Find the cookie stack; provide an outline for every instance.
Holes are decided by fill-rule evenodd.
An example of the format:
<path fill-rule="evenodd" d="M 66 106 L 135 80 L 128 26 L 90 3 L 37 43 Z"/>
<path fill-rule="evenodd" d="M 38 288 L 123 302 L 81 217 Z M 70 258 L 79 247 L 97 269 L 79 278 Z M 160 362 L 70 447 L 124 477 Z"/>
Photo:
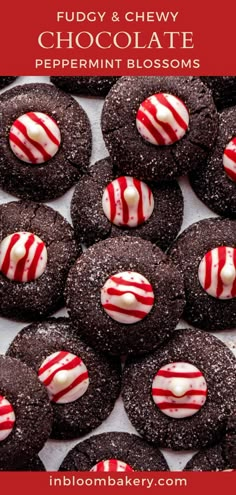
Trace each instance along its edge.
<path fill-rule="evenodd" d="M 234 106 L 218 112 L 219 105 L 213 89 L 196 77 L 156 77 L 88 78 L 50 78 L 57 87 L 42 82 L 13 87 L 0 95 L 0 109 L 2 114 L 0 151 L 1 187 L 21 200 L 0 204 L 0 314 L 7 319 L 31 323 L 18 332 L 8 348 L 7 355 L 0 358 L 0 470 L 32 470 L 43 469 L 37 456 L 49 437 L 62 441 L 82 437 L 100 426 L 96 435 L 81 441 L 67 455 L 61 465 L 60 470 L 97 471 L 149 471 L 168 470 L 168 465 L 160 449 L 200 451 L 186 466 L 185 470 L 228 470 L 236 468 L 235 460 L 236 360 L 228 347 L 210 332 L 236 328 L 236 222 L 233 217 L 236 194 L 234 175 Z M 102 111 L 101 126 L 104 141 L 110 154 L 89 167 L 92 147 L 92 136 L 89 118 L 79 101 L 66 93 L 81 94 L 106 96 Z M 195 191 L 213 210 L 229 218 L 207 218 L 193 223 L 178 236 L 183 221 L 184 201 L 178 177 L 188 174 Z M 103 423 L 113 410 L 121 390 L 126 413 L 134 428 L 126 425 L 119 433 L 119 413 L 107 430 Z M 70 206 L 73 228 L 57 210 L 63 213 L 69 208 L 68 196 L 56 201 L 75 184 Z M 65 305 L 68 313 L 67 317 L 49 317 Z M 182 316 L 192 327 L 175 330 Z M 32 435 L 31 426 L 39 423 L 36 435 Z M 50 206 L 39 203 L 51 200 Z"/>

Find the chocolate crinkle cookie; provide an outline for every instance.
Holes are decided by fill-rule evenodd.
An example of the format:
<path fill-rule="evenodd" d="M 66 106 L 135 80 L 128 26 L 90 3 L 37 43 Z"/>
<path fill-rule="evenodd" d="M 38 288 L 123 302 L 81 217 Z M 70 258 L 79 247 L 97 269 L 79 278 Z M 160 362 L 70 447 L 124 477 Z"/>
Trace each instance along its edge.
<path fill-rule="evenodd" d="M 116 175 L 109 158 L 98 161 L 90 170 L 90 173 L 82 178 L 76 186 L 71 205 L 71 215 L 76 236 L 87 246 L 106 238 L 130 235 L 148 240 L 156 244 L 164 250 L 173 242 L 181 227 L 183 216 L 183 196 L 177 181 L 171 181 L 164 183 L 157 183 L 153 182 L 145 183 L 135 178 Z"/>
<path fill-rule="evenodd" d="M 147 77 L 122 77 L 113 87 L 106 98 L 102 115 L 102 129 L 106 145 L 119 174 L 132 176 L 146 180 L 161 180 L 170 179 L 184 174 L 204 163 L 213 147 L 218 127 L 218 118 L 216 108 L 210 90 L 203 84 L 199 78 L 170 76 L 166 77 Z"/>
<path fill-rule="evenodd" d="M 147 440 L 159 446 L 176 450 L 193 449 L 201 449 L 219 442 L 226 433 L 227 421 L 235 408 L 236 400 L 235 380 L 236 362 L 234 355 L 221 341 L 205 332 L 188 329 L 174 331 L 172 338 L 154 353 L 143 358 L 130 359 L 127 363 L 124 371 L 122 393 L 126 411 L 130 420 L 139 433 Z"/>
<path fill-rule="evenodd" d="M 82 435 L 99 426 L 111 412 L 120 391 L 120 364 L 117 360 L 106 357 L 97 353 L 92 349 L 81 342 L 75 334 L 73 326 L 67 318 L 52 318 L 41 322 L 32 324 L 22 330 L 16 337 L 8 350 L 8 355 L 19 359 L 36 371 L 39 379 L 45 387 L 50 398 L 53 411 L 52 437 L 59 439 L 71 439 Z"/>
<path fill-rule="evenodd" d="M 90 345 L 100 350 L 114 354 L 139 353 L 151 351 L 161 344 L 174 330 L 182 314 L 185 302 L 182 278 L 178 271 L 169 261 L 166 255 L 156 246 L 147 241 L 138 238 L 128 237 L 119 237 L 101 241 L 88 249 L 77 261 L 70 271 L 67 282 L 65 295 L 68 310 L 78 334 Z"/>
<path fill-rule="evenodd" d="M 0 466 L 0 471 L 32 471 L 36 472 L 41 471 L 45 471 L 45 467 L 43 463 L 39 457 L 37 456 L 31 459 L 26 462 L 21 463 L 10 467 L 10 468 L 5 467 L 2 470 Z"/>
<path fill-rule="evenodd" d="M 52 83 L 64 91 L 74 94 L 89 96 L 105 96 L 109 92 L 111 88 L 119 78 L 118 77 L 98 76 L 74 76 L 70 77 L 66 76 L 52 76 L 50 79 Z"/>
<path fill-rule="evenodd" d="M 219 132 L 213 153 L 208 162 L 198 168 L 191 173 L 190 178 L 191 184 L 195 192 L 198 196 L 207 206 L 220 215 L 236 218 L 236 106 L 225 110 L 219 115 Z"/>
<path fill-rule="evenodd" d="M 232 76 L 205 76 L 200 78 L 209 88 L 212 92 L 213 97 L 217 108 L 220 112 L 224 108 L 236 105 L 236 77 Z"/>
<path fill-rule="evenodd" d="M 43 447 L 50 434 L 52 425 L 52 411 L 46 390 L 39 381 L 35 372 L 27 366 L 16 359 L 4 356 L 0 356 L 0 470 L 20 470 L 23 464 L 31 463 L 31 460 Z"/>
<path fill-rule="evenodd" d="M 226 429 L 226 434 L 224 438 L 220 443 L 213 447 L 199 451 L 187 464 L 184 470 L 191 471 L 227 471 L 236 470 L 236 414 L 229 418 Z"/>
<path fill-rule="evenodd" d="M 91 132 L 89 120 L 85 112 L 75 99 L 49 84 L 35 83 L 17 86 L 0 94 L 0 112 L 2 116 L 0 127 L 0 184 L 3 189 L 12 194 L 23 199 L 38 201 L 44 201 L 59 197 L 71 187 L 88 168 L 91 151 Z"/>
<path fill-rule="evenodd" d="M 159 450 L 136 435 L 123 432 L 110 432 L 94 436 L 76 445 L 66 456 L 59 469 L 61 471 L 83 471 L 102 472 L 106 471 L 113 472 L 152 471 L 168 471 L 169 469 L 164 457 Z"/>
<path fill-rule="evenodd" d="M 18 201 L 0 205 L 0 314 L 11 319 L 31 321 L 47 316 L 61 307 L 63 303 L 63 294 L 65 283 L 69 269 L 76 259 L 80 251 L 75 242 L 72 226 L 57 212 L 48 206 L 29 202 Z"/>
<path fill-rule="evenodd" d="M 200 221 L 190 226 L 177 238 L 170 250 L 169 254 L 173 262 L 183 274 L 185 287 L 186 303 L 183 317 L 194 326 L 210 331 L 223 330 L 231 328 L 235 328 L 236 318 L 236 221 L 227 219 L 215 218 L 208 218 Z"/>
<path fill-rule="evenodd" d="M 0 89 L 1 89 L 10 84 L 16 79 L 16 76 L 0 76 Z"/>

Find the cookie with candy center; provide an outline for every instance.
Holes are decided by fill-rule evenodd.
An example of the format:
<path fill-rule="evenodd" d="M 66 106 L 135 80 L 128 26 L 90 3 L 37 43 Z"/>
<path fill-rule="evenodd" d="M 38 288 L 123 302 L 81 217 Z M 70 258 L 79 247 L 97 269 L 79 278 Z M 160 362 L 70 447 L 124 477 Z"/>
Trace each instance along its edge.
<path fill-rule="evenodd" d="M 218 118 L 216 108 L 210 90 L 203 84 L 199 78 L 170 76 L 166 77 L 152 76 L 143 76 L 141 77 L 123 77 L 119 79 L 106 97 L 102 115 L 102 131 L 107 148 L 119 175 L 132 176 L 142 180 L 168 180 L 183 175 L 205 163 L 213 148 L 218 128 Z"/>
<path fill-rule="evenodd" d="M 181 227 L 183 215 L 183 197 L 178 183 L 174 181 L 160 184 L 153 182 L 146 182 L 138 180 L 135 176 L 117 176 L 110 159 L 106 158 L 98 162 L 91 167 L 89 175 L 85 175 L 76 185 L 71 204 L 71 215 L 76 235 L 87 246 L 109 237 L 118 237 L 126 235 L 134 237 L 139 237 L 157 244 L 163 251 L 172 243 Z"/>
<path fill-rule="evenodd" d="M 73 448 L 69 452 L 63 461 L 59 469 L 61 471 L 80 471 L 103 472 L 113 472 L 156 471 L 168 471 L 168 466 L 161 451 L 139 437 L 135 435 L 123 432 L 109 432 L 90 437 L 90 438 L 78 444 Z"/>
<path fill-rule="evenodd" d="M 32 83 L 14 87 L 0 95 L 1 131 L 2 137 L 0 147 L 0 185 L 6 191 L 22 199 L 38 201 L 47 201 L 58 197 L 65 193 L 88 169 L 91 150 L 91 132 L 89 120 L 85 112 L 75 99 L 49 84 Z"/>
<path fill-rule="evenodd" d="M 191 185 L 194 191 L 201 200 L 204 203 L 211 209 L 220 215 L 226 216 L 232 218 L 236 218 L 236 123 L 236 106 L 226 109 L 219 114 L 219 130 L 213 153 L 209 160 L 191 173 L 190 178 Z"/>
<path fill-rule="evenodd" d="M 31 461 L 42 448 L 51 433 L 52 421 L 52 409 L 46 392 L 44 388 L 38 380 L 35 372 L 27 366 L 16 359 L 4 356 L 0 356 L 0 470 L 12 470 L 20 468 L 21 465 Z"/>
<path fill-rule="evenodd" d="M 99 242 L 84 252 L 70 271 L 67 281 L 65 296 L 68 310 L 79 336 L 94 348 L 114 354 L 139 353 L 148 352 L 159 346 L 172 332 L 181 316 L 185 304 L 183 292 L 182 279 L 177 269 L 173 267 L 164 253 L 156 246 L 139 238 L 125 237 L 120 237 Z M 165 320 L 165 329 L 162 325 Z"/>
<path fill-rule="evenodd" d="M 120 390 L 120 363 L 115 359 L 111 359 L 98 353 L 80 341 L 70 320 L 66 318 L 52 318 L 42 322 L 32 324 L 26 327 L 15 337 L 8 350 L 7 354 L 24 362 L 36 372 L 39 380 L 44 387 L 51 402 L 53 413 L 53 422 L 52 437 L 59 439 L 71 439 L 82 435 L 99 426 L 111 413 Z"/>
<path fill-rule="evenodd" d="M 50 79 L 53 84 L 61 89 L 66 92 L 78 95 L 105 97 L 111 88 L 119 78 L 118 77 L 96 76 L 52 76 Z"/>
<path fill-rule="evenodd" d="M 66 278 L 70 267 L 76 259 L 79 250 L 75 242 L 72 228 L 61 215 L 48 206 L 27 202 L 19 201 L 0 205 L 0 228 L 1 232 L 0 241 L 0 313 L 4 316 L 13 319 L 30 321 L 50 314 L 63 304 L 63 292 Z"/>
<path fill-rule="evenodd" d="M 179 450 L 204 448 L 220 441 L 225 433 L 225 426 L 228 419 L 233 412 L 236 400 L 235 381 L 236 361 L 234 355 L 221 341 L 205 332 L 197 330 L 184 329 L 175 331 L 169 341 L 153 353 L 141 359 L 129 358 L 124 371 L 122 396 L 127 414 L 132 424 L 145 439 L 161 447 Z"/>
<path fill-rule="evenodd" d="M 233 220 L 217 218 L 209 218 L 196 223 L 187 228 L 179 237 L 172 246 L 169 254 L 175 265 L 178 266 L 184 277 L 185 290 L 186 296 L 186 304 L 184 312 L 184 318 L 193 325 L 209 331 L 223 330 L 231 328 L 235 328 L 236 314 L 236 294 L 235 290 L 236 280 L 236 252 L 235 248 L 236 230 L 236 222 Z"/>

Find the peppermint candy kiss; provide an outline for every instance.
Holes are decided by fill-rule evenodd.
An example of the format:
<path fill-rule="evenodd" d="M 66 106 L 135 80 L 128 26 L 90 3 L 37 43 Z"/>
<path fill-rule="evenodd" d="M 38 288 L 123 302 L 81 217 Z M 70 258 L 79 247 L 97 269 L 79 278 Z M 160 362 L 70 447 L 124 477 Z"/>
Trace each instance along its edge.
<path fill-rule="evenodd" d="M 62 404 L 73 402 L 78 399 L 83 395 L 84 395 L 89 385 L 89 380 L 88 371 L 85 365 L 81 359 L 73 354 L 65 351 L 59 351 L 61 352 L 56 352 L 46 358 L 39 369 L 38 374 L 39 379 L 46 387 L 51 401 Z"/>
<path fill-rule="evenodd" d="M 106 282 L 101 290 L 101 302 L 103 307 L 107 314 L 115 320 L 121 323 L 130 324 L 136 323 L 146 317 L 151 310 L 154 303 L 154 293 L 151 285 L 143 275 L 131 271 L 127 272 L 120 272 L 110 277 Z"/>
<path fill-rule="evenodd" d="M 174 363 L 170 363 L 162 367 L 155 376 L 152 386 L 152 396 L 155 403 L 162 412 L 168 416 L 177 419 L 191 416 L 197 413 L 200 408 L 204 405 L 207 395 L 207 385 L 204 377 L 200 371 L 193 365 L 189 363 L 179 362 Z"/>
<path fill-rule="evenodd" d="M 22 161 L 32 164 L 41 164 L 51 159 L 58 151 L 61 141 L 61 136 L 60 131 L 54 119 L 44 113 L 38 112 L 30 112 L 21 116 L 15 120 L 10 130 L 9 139 L 10 146 L 14 154 Z"/>
<path fill-rule="evenodd" d="M 123 176 L 108 184 L 103 194 L 102 201 L 103 210 L 108 219 L 114 224 L 118 226 L 132 227 L 136 227 L 149 219 L 154 209 L 154 201 L 151 189 L 143 182 L 131 177 Z"/>
<path fill-rule="evenodd" d="M 4 397 L 0 396 L 0 442 L 6 439 L 10 434 L 11 433 L 15 423 L 15 416 L 13 408 L 9 401 Z"/>
<path fill-rule="evenodd" d="M 139 132 L 144 139 L 155 145 L 170 145 L 181 139 L 185 134 L 189 125 L 189 113 L 184 103 L 178 98 L 170 94 L 158 93 L 147 98 L 139 107 L 136 118 L 136 125 Z"/>
<path fill-rule="evenodd" d="M 231 180 L 235 182 L 236 180 L 236 137 L 234 137 L 227 145 L 224 151 L 223 158 L 223 164 L 225 172 Z"/>
<path fill-rule="evenodd" d="M 37 235 L 27 232 L 17 232 L 6 237 L 0 244 L 0 270 L 8 279 L 20 282 L 29 282 L 36 279 L 42 275 L 45 270 L 47 263 L 47 250 L 45 244 Z"/>
<path fill-rule="evenodd" d="M 223 299 L 230 299 L 236 297 L 236 248 L 223 246 L 220 246 L 206 253 L 200 263 L 198 273 L 199 281 L 203 289 L 210 295 L 216 298 Z"/>
<path fill-rule="evenodd" d="M 129 465 L 122 461 L 114 459 L 110 459 L 110 460 L 101 461 L 93 467 L 90 471 L 93 472 L 132 472 L 134 471 Z"/>

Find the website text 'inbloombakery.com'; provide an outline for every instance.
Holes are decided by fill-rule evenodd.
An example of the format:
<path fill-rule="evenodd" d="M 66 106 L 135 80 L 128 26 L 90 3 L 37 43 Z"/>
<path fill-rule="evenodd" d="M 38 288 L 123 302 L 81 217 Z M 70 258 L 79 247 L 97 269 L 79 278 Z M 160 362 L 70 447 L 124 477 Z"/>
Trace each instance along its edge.
<path fill-rule="evenodd" d="M 139 478 L 131 477 L 126 475 L 120 478 L 109 475 L 105 477 L 93 478 L 95 477 L 89 477 L 83 478 L 78 475 L 67 474 L 67 475 L 59 477 L 50 474 L 49 479 L 49 487 L 113 487 L 143 487 L 149 489 L 153 487 L 187 487 L 188 480 L 183 477 L 173 477 L 163 478 L 162 476 Z"/>

